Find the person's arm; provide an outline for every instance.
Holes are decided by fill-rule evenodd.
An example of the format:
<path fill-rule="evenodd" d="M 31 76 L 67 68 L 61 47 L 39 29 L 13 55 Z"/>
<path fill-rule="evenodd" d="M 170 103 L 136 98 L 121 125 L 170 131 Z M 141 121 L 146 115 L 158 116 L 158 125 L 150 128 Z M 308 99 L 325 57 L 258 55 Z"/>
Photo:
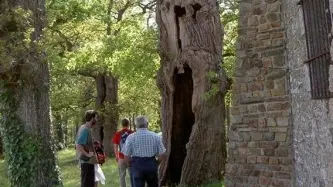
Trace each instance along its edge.
<path fill-rule="evenodd" d="M 89 153 L 85 151 L 83 146 L 79 144 L 77 144 L 76 147 L 79 153 L 80 153 L 87 157 L 91 157 L 95 155 L 94 154 L 93 152 L 89 152 Z"/>
<path fill-rule="evenodd" d="M 118 159 L 119 153 L 119 148 L 118 150 L 119 145 L 117 144 L 113 144 L 114 151 L 117 162 L 119 158 Z"/>
<path fill-rule="evenodd" d="M 119 155 L 119 150 L 120 138 L 119 133 L 116 133 L 113 138 L 112 140 L 114 152 L 115 153 L 116 161 L 118 161 L 119 157 L 118 159 Z"/>
<path fill-rule="evenodd" d="M 121 151 L 124 155 L 124 159 L 126 164 L 128 165 L 126 166 L 130 166 L 132 153 L 132 139 L 129 137 L 131 136 L 129 136 L 126 141 L 124 146 Z"/>
<path fill-rule="evenodd" d="M 165 160 L 166 156 L 166 150 L 163 143 L 161 138 L 158 137 L 158 150 L 157 161 L 160 163 Z"/>

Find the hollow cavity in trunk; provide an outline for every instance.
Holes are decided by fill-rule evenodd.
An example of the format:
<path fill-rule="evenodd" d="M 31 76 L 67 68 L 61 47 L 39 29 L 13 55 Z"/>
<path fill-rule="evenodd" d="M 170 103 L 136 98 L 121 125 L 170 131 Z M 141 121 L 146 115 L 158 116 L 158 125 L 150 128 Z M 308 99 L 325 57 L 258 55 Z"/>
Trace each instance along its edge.
<path fill-rule="evenodd" d="M 187 154 L 186 145 L 188 143 L 190 135 L 191 135 L 192 127 L 195 122 L 195 116 L 192 110 L 192 101 L 193 87 L 192 70 L 188 67 L 184 67 L 184 73 L 180 74 L 176 73 L 179 71 L 175 70 L 173 77 L 173 81 L 175 88 L 174 98 L 173 105 L 173 120 L 172 127 L 171 148 L 171 152 L 169 160 L 169 171 L 173 171 L 170 174 L 170 181 L 174 184 L 178 184 L 180 181 L 183 164 Z"/>

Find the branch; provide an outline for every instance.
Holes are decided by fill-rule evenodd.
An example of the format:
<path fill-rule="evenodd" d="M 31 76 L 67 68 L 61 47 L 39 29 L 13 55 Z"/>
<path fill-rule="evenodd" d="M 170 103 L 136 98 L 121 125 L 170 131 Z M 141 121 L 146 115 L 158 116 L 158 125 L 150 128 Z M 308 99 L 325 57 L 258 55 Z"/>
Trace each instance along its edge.
<path fill-rule="evenodd" d="M 154 0 L 146 4 L 140 3 L 139 2 L 139 6 L 142 10 L 143 15 L 144 14 L 147 13 L 147 10 L 154 11 L 154 8 L 157 2 L 157 0 Z"/>
<path fill-rule="evenodd" d="M 128 0 L 124 6 L 124 7 L 119 10 L 117 14 L 117 23 L 121 21 L 123 18 L 123 16 L 127 9 L 131 7 L 133 4 L 132 0 Z M 120 33 L 120 28 L 116 29 L 118 30 L 115 30 L 114 34 L 115 36 L 118 35 L 119 31 Z"/>
<path fill-rule="evenodd" d="M 97 76 L 93 71 L 85 70 L 77 70 L 77 73 L 82 76 L 96 78 Z"/>
<path fill-rule="evenodd" d="M 235 53 L 229 52 L 230 53 L 226 53 L 222 55 L 223 59 L 225 57 L 232 57 L 236 56 Z"/>

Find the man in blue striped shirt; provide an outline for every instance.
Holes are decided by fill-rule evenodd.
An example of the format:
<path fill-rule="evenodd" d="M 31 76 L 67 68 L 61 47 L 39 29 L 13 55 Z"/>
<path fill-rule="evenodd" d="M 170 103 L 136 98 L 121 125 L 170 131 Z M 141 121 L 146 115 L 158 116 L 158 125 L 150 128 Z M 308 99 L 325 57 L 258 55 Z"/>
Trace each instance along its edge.
<path fill-rule="evenodd" d="M 147 183 L 149 187 L 158 187 L 158 173 L 157 175 L 158 167 L 158 163 L 163 159 L 166 150 L 163 144 L 160 136 L 155 133 L 148 130 L 148 122 L 147 117 L 141 116 L 136 118 L 137 132 L 130 135 L 128 137 L 122 152 L 125 156 L 125 160 L 131 165 L 131 173 L 134 187 L 144 187 L 145 183 Z"/>

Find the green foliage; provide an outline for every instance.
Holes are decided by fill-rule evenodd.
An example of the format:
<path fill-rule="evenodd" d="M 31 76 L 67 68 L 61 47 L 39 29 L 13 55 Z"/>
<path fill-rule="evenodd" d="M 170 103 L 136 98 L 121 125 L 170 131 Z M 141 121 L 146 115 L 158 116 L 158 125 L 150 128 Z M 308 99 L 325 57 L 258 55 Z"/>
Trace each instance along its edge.
<path fill-rule="evenodd" d="M 48 13 L 49 25 L 46 31 L 44 44 L 48 54 L 48 58 L 51 65 L 52 83 L 51 97 L 52 115 L 55 119 L 56 115 L 69 119 L 70 128 L 73 129 L 80 120 L 81 111 L 87 108 L 94 108 L 94 99 L 96 96 L 96 88 L 93 78 L 89 77 L 99 74 L 111 74 L 119 79 L 119 113 L 121 117 L 129 117 L 142 114 L 148 116 L 150 120 L 152 129 L 158 132 L 159 128 L 157 124 L 159 111 L 158 105 L 159 99 L 159 93 L 155 83 L 155 77 L 159 64 L 159 60 L 156 47 L 157 39 L 157 32 L 144 24 L 146 20 L 146 14 L 140 13 L 140 9 L 138 5 L 139 1 L 130 3 L 120 20 L 117 13 L 126 7 L 127 2 L 119 1 L 115 1 L 112 7 L 110 16 L 107 15 L 109 1 L 104 0 L 98 1 L 83 1 L 73 0 L 67 1 L 55 0 L 48 3 Z M 111 32 L 107 33 L 109 27 Z"/>

